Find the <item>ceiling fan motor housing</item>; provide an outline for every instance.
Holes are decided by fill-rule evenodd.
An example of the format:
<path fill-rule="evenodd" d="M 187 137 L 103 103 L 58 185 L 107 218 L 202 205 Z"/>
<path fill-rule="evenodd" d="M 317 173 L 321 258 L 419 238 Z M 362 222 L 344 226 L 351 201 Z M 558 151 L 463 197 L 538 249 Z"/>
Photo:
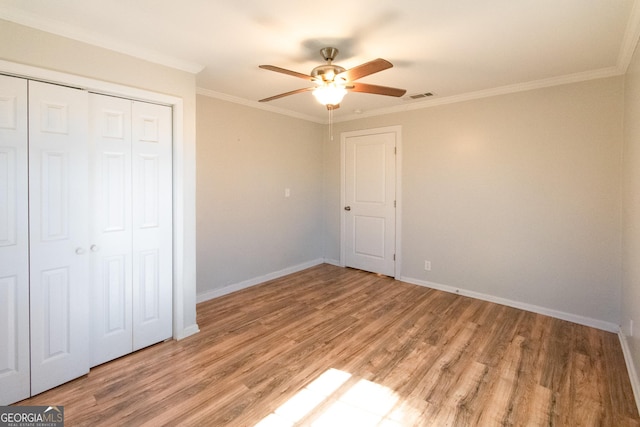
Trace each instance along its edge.
<path fill-rule="evenodd" d="M 345 71 L 345 68 L 336 65 L 328 64 L 315 67 L 312 71 L 311 75 L 316 83 L 325 83 L 334 82 L 335 76 Z M 343 83 L 342 81 L 338 83 Z"/>

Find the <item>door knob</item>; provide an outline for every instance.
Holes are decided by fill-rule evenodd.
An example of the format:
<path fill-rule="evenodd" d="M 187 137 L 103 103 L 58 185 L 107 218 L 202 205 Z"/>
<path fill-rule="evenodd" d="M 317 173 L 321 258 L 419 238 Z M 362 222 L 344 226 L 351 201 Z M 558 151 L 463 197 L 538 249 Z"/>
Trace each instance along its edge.
<path fill-rule="evenodd" d="M 344 209 L 346 211 L 350 211 L 351 209 L 351 207 L 349 206 L 345 206 Z"/>
<path fill-rule="evenodd" d="M 100 250 L 99 246 L 98 246 L 94 244 L 93 246 L 92 244 L 90 248 L 91 252 L 98 252 Z"/>
<path fill-rule="evenodd" d="M 86 251 L 82 247 L 78 247 L 77 249 L 76 247 L 75 253 L 79 255 L 81 255 L 85 253 Z"/>

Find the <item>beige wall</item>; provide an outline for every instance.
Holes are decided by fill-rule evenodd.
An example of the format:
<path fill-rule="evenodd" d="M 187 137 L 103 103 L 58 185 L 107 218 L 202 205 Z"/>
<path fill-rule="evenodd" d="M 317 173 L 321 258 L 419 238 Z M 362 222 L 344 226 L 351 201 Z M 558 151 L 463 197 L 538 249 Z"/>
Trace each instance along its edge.
<path fill-rule="evenodd" d="M 340 123 L 334 125 L 335 139 L 324 141 L 325 228 L 325 257 L 339 260 L 340 200 L 340 132 L 402 124 L 402 277 L 420 282 L 430 282 L 551 310 L 608 324 L 612 328 L 619 323 L 621 274 L 620 177 L 622 144 L 623 78 L 617 77 L 542 89 Z M 424 259 L 432 262 L 432 272 L 424 271 Z"/>
<path fill-rule="evenodd" d="M 621 318 L 622 328 L 635 366 L 636 374 L 640 366 L 640 242 L 640 51 L 636 50 L 631 65 L 627 73 L 625 82 L 624 149 L 624 169 L 623 192 L 624 196 L 623 213 L 623 250 L 622 313 Z M 629 325 L 630 319 L 635 323 L 632 337 Z M 640 378 L 634 378 L 637 384 Z"/>
<path fill-rule="evenodd" d="M 183 126 L 182 139 L 184 148 L 182 164 L 186 165 L 183 175 L 183 200 L 179 202 L 184 210 L 184 217 L 178 226 L 184 228 L 184 238 L 182 242 L 175 242 L 184 249 L 184 264 L 175 267 L 180 269 L 180 279 L 183 285 L 183 293 L 177 296 L 178 300 L 182 301 L 184 317 L 181 321 L 183 328 L 194 331 L 196 326 L 195 309 L 195 284 L 196 280 L 195 257 L 195 75 L 154 64 L 128 56 L 8 22 L 0 20 L 0 59 L 12 62 L 70 74 L 178 97 L 183 99 Z"/>
<path fill-rule="evenodd" d="M 198 295 L 205 295 L 227 287 L 310 262 L 322 260 L 322 125 L 204 96 L 198 94 L 197 101 L 198 144 L 197 151 L 197 233 Z M 290 188 L 290 197 L 285 197 L 285 188 Z"/>

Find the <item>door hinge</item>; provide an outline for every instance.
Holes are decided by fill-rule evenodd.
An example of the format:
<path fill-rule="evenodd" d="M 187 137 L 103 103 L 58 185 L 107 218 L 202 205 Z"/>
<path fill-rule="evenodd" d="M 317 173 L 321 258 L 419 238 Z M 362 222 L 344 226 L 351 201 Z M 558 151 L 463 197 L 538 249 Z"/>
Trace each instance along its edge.
<path fill-rule="evenodd" d="M 394 147 L 394 154 L 397 154 L 397 147 Z"/>
<path fill-rule="evenodd" d="M 394 253 L 393 255 L 393 259 L 395 262 L 396 258 L 396 256 Z"/>

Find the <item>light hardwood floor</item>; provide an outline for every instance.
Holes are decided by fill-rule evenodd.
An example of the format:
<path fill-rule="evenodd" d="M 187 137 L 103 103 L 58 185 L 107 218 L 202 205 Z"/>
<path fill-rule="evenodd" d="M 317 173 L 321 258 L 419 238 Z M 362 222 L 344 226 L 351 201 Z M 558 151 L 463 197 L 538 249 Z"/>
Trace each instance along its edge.
<path fill-rule="evenodd" d="M 248 289 L 197 305 L 200 333 L 179 342 L 168 341 L 93 369 L 85 376 L 19 404 L 64 405 L 66 425 L 108 426 L 167 425 L 218 426 L 316 425 L 360 427 L 370 425 L 393 426 L 613 426 L 640 425 L 621 349 L 616 335 L 525 311 L 400 282 L 369 273 L 327 265 L 322 265 Z"/>

